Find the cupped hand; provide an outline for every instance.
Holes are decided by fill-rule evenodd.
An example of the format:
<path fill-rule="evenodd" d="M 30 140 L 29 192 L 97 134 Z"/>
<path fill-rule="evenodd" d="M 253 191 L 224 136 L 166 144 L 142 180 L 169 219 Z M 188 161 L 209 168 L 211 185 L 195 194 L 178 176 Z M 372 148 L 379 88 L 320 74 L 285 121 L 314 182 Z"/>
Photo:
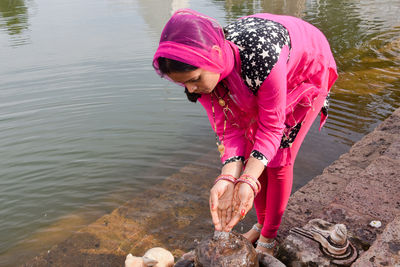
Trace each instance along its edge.
<path fill-rule="evenodd" d="M 220 180 L 211 188 L 210 195 L 210 209 L 213 222 L 216 231 L 221 231 L 226 227 L 227 223 L 231 220 L 232 216 L 232 204 L 234 189 L 234 185 L 232 182 L 224 180 Z"/>
<path fill-rule="evenodd" d="M 227 224 L 223 231 L 231 231 L 234 226 L 249 212 L 253 205 L 254 199 L 254 192 L 248 184 L 244 183 L 237 183 L 234 189 L 233 197 L 232 206 L 233 211 L 231 220 Z"/>

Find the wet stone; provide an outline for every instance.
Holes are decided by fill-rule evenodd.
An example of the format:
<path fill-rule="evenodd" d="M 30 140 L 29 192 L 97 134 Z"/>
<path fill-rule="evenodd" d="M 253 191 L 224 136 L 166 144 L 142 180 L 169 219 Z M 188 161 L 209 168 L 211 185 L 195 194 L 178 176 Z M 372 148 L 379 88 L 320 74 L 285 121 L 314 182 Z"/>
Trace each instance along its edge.
<path fill-rule="evenodd" d="M 212 266 L 248 266 L 271 267 L 286 267 L 283 263 L 276 258 L 266 253 L 257 253 L 251 243 L 241 235 L 235 232 L 228 233 L 216 232 L 213 237 L 209 237 L 199 243 L 195 249 L 185 254 L 175 263 L 174 267 L 189 267 Z"/>
<path fill-rule="evenodd" d="M 252 267 L 258 267 L 259 265 L 257 253 L 251 243 L 241 235 L 235 232 L 231 232 L 226 236 L 213 236 L 202 241 L 195 249 L 195 266 L 202 267 L 222 267 L 235 266 L 239 267 L 243 266 Z"/>
<path fill-rule="evenodd" d="M 373 266 L 400 266 L 400 216 L 397 216 L 393 221 L 388 224 L 380 235 L 376 239 L 370 248 L 366 252 L 362 254 L 352 266 L 356 267 Z"/>
<path fill-rule="evenodd" d="M 400 131 L 400 111 L 398 108 L 393 114 L 377 127 L 377 130 L 383 131 L 397 135 Z"/>
<path fill-rule="evenodd" d="M 400 160 L 400 142 L 396 143 L 394 143 L 385 151 L 384 155 L 389 158 L 397 160 Z"/>

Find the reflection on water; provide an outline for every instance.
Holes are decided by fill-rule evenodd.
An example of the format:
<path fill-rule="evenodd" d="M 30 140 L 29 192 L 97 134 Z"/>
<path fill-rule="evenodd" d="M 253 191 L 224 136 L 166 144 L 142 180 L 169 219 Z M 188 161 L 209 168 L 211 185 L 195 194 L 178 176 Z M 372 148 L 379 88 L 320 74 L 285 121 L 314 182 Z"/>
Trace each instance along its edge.
<path fill-rule="evenodd" d="M 27 8 L 25 4 L 24 0 L 0 0 L 0 14 L 3 18 L 0 24 L 0 27 L 5 28 L 10 35 L 21 34 L 24 29 L 27 29 L 28 25 L 28 19 Z"/>
<path fill-rule="evenodd" d="M 400 51 L 399 47 L 400 19 L 398 15 L 400 11 L 400 2 L 392 0 L 384 1 L 371 0 L 357 1 L 336 1 L 321 0 L 317 1 L 309 1 L 304 18 L 320 28 L 326 35 L 331 45 L 339 69 L 339 78 L 334 87 L 332 97 L 332 105 L 330 119 L 326 126 L 330 134 L 350 145 L 359 139 L 361 135 L 368 133 L 381 121 L 389 115 L 395 108 L 399 107 L 399 83 Z"/>
<path fill-rule="evenodd" d="M 26 40 L 26 37 L 16 36 L 21 34 L 28 28 L 29 24 L 28 19 L 28 8 L 26 5 L 24 0 L 0 0 L 0 30 L 2 29 L 12 36 L 14 41 L 12 45 L 17 45 L 24 44 Z"/>
<path fill-rule="evenodd" d="M 255 0 L 251 1 L 247 0 L 213 0 L 216 4 L 223 5 L 225 9 L 226 13 L 226 18 L 229 23 L 239 17 L 256 13 L 265 12 L 277 14 L 292 15 L 290 16 L 302 17 L 304 11 L 306 0 L 288 0 L 284 1 L 268 0 Z"/>
<path fill-rule="evenodd" d="M 0 0 L 0 90 L 0 157 L 0 266 L 14 266 L 15 257 L 11 255 L 29 254 L 29 247 L 44 249 L 67 232 L 76 229 L 118 205 L 152 183 L 158 182 L 184 165 L 215 148 L 206 115 L 200 106 L 188 103 L 181 89 L 156 77 L 151 66 L 151 59 L 161 31 L 171 12 L 180 7 L 190 7 L 215 17 L 224 25 L 238 17 L 259 12 L 266 12 L 299 16 L 320 28 L 328 38 L 337 61 L 340 76 L 332 92 L 332 101 L 329 118 L 323 131 L 319 134 L 315 124 L 306 139 L 296 162 L 294 188 L 299 188 L 328 165 L 399 106 L 400 98 L 400 16 L 400 2 L 396 0 L 339 0 L 335 1 L 321 0 L 124 0 L 100 1 L 94 0 L 44 1 Z M 31 15 L 33 7 L 38 11 Z"/>
<path fill-rule="evenodd" d="M 138 0 L 138 3 L 141 9 L 141 15 L 149 27 L 151 32 L 157 41 L 165 24 L 171 15 L 177 10 L 181 8 L 189 8 L 189 0 L 165 0 L 161 1 L 157 0 Z"/>

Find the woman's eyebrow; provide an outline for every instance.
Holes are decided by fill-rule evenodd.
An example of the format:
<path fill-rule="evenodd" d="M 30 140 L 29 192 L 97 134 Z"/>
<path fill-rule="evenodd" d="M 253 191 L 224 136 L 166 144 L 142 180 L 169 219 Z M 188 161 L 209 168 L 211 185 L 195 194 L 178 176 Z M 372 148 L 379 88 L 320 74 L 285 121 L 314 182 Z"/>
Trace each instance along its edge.
<path fill-rule="evenodd" d="M 185 83 L 197 80 L 198 78 L 199 80 L 200 75 L 197 76 L 192 78 L 182 83 Z"/>

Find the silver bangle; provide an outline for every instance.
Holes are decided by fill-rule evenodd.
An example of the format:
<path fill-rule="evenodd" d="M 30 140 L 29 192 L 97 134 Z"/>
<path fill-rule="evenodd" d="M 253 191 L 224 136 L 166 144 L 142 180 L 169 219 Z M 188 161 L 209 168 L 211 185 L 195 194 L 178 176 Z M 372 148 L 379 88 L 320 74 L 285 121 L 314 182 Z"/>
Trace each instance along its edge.
<path fill-rule="evenodd" d="M 251 229 L 257 231 L 259 234 L 261 232 L 261 228 L 258 227 L 257 224 L 254 224 Z"/>
<path fill-rule="evenodd" d="M 275 247 L 276 243 L 276 242 L 274 239 L 273 241 L 269 243 L 258 241 L 257 244 L 258 245 L 264 248 L 271 249 Z"/>

